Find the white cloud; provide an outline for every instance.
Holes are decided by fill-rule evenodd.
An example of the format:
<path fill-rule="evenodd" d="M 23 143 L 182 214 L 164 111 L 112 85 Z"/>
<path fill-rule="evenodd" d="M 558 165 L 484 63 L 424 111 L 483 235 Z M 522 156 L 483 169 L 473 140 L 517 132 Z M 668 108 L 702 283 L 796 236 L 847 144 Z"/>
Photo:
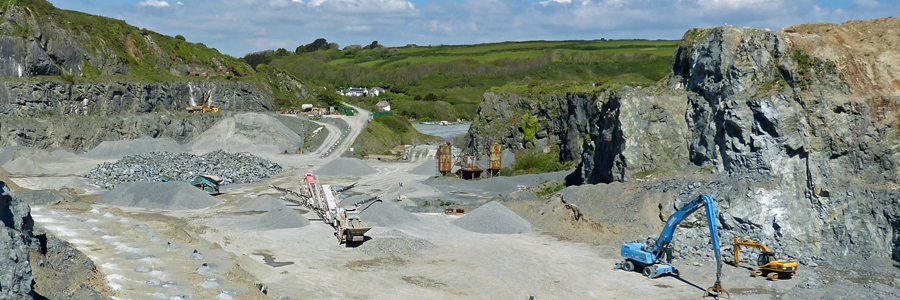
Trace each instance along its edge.
<path fill-rule="evenodd" d="M 144 0 L 136 5 L 131 2 L 102 4 L 98 1 L 49 0 L 58 6 L 122 19 L 132 24 L 169 35 L 190 35 L 190 40 L 200 42 L 232 55 L 241 56 L 249 52 L 283 47 L 290 49 L 322 37 L 339 45 L 368 44 L 374 39 L 387 46 L 453 44 L 466 44 L 503 41 L 620 38 L 679 39 L 689 28 L 720 26 L 724 24 L 762 28 L 780 28 L 802 23 L 821 22 L 839 23 L 852 19 L 865 19 L 889 16 L 900 9 L 900 1 L 856 0 L 840 10 L 817 4 L 817 0 L 542 0 L 533 1 L 513 0 L 455 0 L 411 2 L 416 0 L 193 0 L 183 6 L 184 0 Z M 140 9 L 144 6 L 165 7 L 177 4 L 178 9 L 154 10 Z"/>
<path fill-rule="evenodd" d="M 169 3 L 165 1 L 151 0 L 140 2 L 136 4 L 141 7 L 146 6 L 151 6 L 160 8 L 169 6 Z"/>

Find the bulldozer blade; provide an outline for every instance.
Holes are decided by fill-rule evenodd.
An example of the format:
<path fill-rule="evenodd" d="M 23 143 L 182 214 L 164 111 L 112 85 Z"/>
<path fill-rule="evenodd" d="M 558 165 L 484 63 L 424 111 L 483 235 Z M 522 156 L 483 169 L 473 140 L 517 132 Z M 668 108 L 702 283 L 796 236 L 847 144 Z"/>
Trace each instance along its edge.
<path fill-rule="evenodd" d="M 722 287 L 720 282 L 717 281 L 712 287 L 708 288 L 705 292 L 704 297 L 710 296 L 711 295 L 717 299 L 721 298 L 720 297 L 723 293 L 727 295 L 727 298 L 730 298 L 730 293 Z"/>

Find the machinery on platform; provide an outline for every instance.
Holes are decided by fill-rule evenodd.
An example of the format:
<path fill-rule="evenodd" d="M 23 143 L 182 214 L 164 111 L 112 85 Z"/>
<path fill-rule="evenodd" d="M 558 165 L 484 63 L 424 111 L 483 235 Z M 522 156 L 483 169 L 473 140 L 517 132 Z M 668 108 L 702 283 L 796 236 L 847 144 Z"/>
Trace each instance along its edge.
<path fill-rule="evenodd" d="M 735 266 L 740 266 L 740 246 L 759 249 L 761 252 L 757 260 L 758 270 L 752 270 L 750 274 L 753 277 L 766 276 L 769 280 L 788 279 L 792 277 L 796 274 L 798 262 L 787 262 L 783 260 L 776 259 L 773 252 L 765 245 L 759 242 L 747 238 L 740 240 L 734 236 L 734 260 Z"/>
<path fill-rule="evenodd" d="M 707 220 L 717 264 L 716 283 L 711 287 L 706 289 L 704 297 L 712 294 L 717 297 L 724 293 L 730 298 L 730 293 L 721 287 L 722 264 L 718 234 L 716 226 L 715 200 L 711 197 L 706 195 L 701 195 L 669 217 L 663 230 L 658 238 L 654 240 L 649 238 L 645 243 L 627 243 L 622 245 L 621 250 L 623 261 L 616 263 L 615 269 L 621 269 L 627 271 L 641 269 L 643 274 L 649 278 L 655 278 L 665 274 L 671 274 L 678 276 L 679 271 L 671 265 L 672 251 L 670 244 L 675 230 L 679 223 L 701 207 L 705 206 Z"/>
<path fill-rule="evenodd" d="M 341 188 L 335 188 L 330 185 L 319 185 L 312 174 L 307 174 L 300 179 L 305 182 L 306 188 L 299 193 L 291 190 L 275 186 L 270 186 L 285 194 L 281 199 L 300 205 L 315 212 L 321 220 L 335 229 L 334 235 L 340 243 L 364 241 L 364 234 L 372 228 L 359 218 L 359 207 L 377 201 L 382 201 L 377 197 L 372 197 L 349 206 L 339 207 L 335 199 L 339 193 L 355 187 L 357 183 Z M 290 195 L 296 198 L 286 197 Z"/>
<path fill-rule="evenodd" d="M 219 186 L 222 179 L 216 176 L 203 174 L 205 175 L 200 175 L 187 179 L 180 181 L 186 182 L 212 195 L 219 194 Z M 179 181 L 172 177 L 166 175 L 160 174 L 159 176 L 160 180 L 164 182 L 168 182 Z"/>

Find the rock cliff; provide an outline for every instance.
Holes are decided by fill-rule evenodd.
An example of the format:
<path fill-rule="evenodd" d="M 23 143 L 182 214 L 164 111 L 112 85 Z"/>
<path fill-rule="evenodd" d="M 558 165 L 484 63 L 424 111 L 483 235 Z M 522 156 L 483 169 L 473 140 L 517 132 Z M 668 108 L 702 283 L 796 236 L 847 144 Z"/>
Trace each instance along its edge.
<path fill-rule="evenodd" d="M 30 209 L 27 204 L 14 198 L 4 182 L 0 182 L 0 220 L 3 224 L 0 228 L 0 299 L 32 299 L 32 285 L 33 279 L 32 268 L 29 262 L 29 247 L 33 242 L 34 238 L 32 234 L 34 223 L 30 215 Z"/>
<path fill-rule="evenodd" d="M 843 23 L 794 26 L 782 32 L 731 27 L 692 30 L 686 33 L 676 56 L 668 81 L 656 88 L 613 88 L 600 93 L 571 94 L 536 98 L 526 96 L 487 94 L 469 136 L 469 146 L 484 151 L 487 133 L 499 131 L 509 149 L 522 148 L 522 130 L 515 119 L 526 113 L 540 117 L 536 146 L 558 142 L 563 150 L 561 159 L 579 162 L 575 177 L 602 190 L 605 183 L 626 182 L 642 186 L 651 194 L 681 190 L 666 197 L 639 196 L 659 199 L 660 219 L 668 216 L 679 203 L 686 203 L 696 193 L 711 193 L 719 202 L 724 241 L 732 236 L 764 238 L 775 248 L 792 257 L 829 257 L 900 260 L 900 216 L 898 212 L 898 136 L 900 92 L 900 19 L 891 18 Z M 703 185 L 687 189 L 665 182 L 666 178 L 690 178 Z M 702 236 L 702 230 L 696 227 L 685 234 Z M 500 112 L 504 110 L 514 111 L 510 117 Z"/>

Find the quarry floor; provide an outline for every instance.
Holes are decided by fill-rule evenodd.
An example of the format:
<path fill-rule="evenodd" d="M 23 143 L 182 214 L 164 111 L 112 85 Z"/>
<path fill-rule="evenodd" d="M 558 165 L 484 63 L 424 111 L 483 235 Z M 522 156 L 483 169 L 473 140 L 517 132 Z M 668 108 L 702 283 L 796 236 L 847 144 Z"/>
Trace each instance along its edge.
<path fill-rule="evenodd" d="M 80 195 L 82 200 L 33 206 L 32 212 L 36 225 L 69 242 L 92 259 L 106 279 L 115 299 L 531 299 L 699 299 L 715 281 L 715 261 L 674 261 L 681 275 L 649 279 L 636 272 L 612 270 L 619 258 L 619 245 L 609 242 L 575 243 L 543 233 L 540 228 L 522 234 L 485 234 L 466 231 L 449 222 L 458 217 L 434 213 L 415 213 L 419 220 L 386 227 L 374 227 L 363 244 L 338 244 L 332 228 L 307 211 L 301 210 L 312 224 L 304 227 L 266 230 L 241 226 L 233 209 L 244 202 L 265 195 L 279 196 L 270 184 L 298 190 L 300 176 L 329 163 L 335 155 L 320 156 L 330 147 L 321 147 L 315 153 L 301 154 L 252 153 L 282 165 L 286 169 L 275 177 L 261 182 L 223 187 L 219 205 L 199 210 L 171 211 L 92 204 L 102 191 L 77 175 L 99 162 L 88 159 L 44 166 L 69 171 L 59 176 L 18 176 L 12 179 L 26 189 L 63 191 Z M 825 265 L 815 268 L 801 268 L 795 279 L 775 281 L 748 277 L 749 270 L 725 264 L 721 283 L 731 294 L 731 299 L 854 299 L 853 294 L 829 294 L 829 290 L 844 290 L 843 282 L 853 282 L 851 288 L 892 279 L 862 274 L 847 277 Z M 353 192 L 395 199 L 400 192 L 410 198 L 452 197 L 447 191 L 425 184 L 433 176 L 412 172 L 425 164 L 433 164 L 434 146 L 416 146 L 410 162 L 363 161 L 378 172 L 360 177 L 319 177 L 320 182 L 338 185 L 360 182 Z M 366 248 L 399 236 L 433 245 L 416 249 Z M 403 200 L 395 205 L 416 205 L 415 201 Z"/>

